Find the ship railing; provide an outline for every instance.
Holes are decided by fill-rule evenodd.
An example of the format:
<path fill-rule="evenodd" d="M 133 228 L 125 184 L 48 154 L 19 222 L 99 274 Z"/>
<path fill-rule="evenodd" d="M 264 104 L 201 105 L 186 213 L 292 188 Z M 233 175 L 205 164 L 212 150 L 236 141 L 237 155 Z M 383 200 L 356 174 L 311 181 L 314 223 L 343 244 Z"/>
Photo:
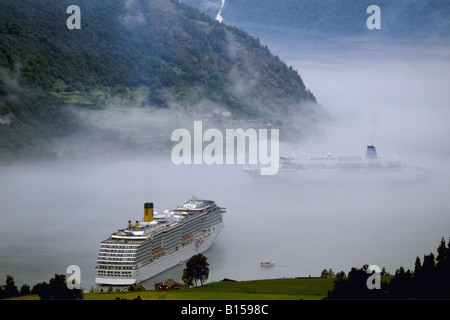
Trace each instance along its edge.
<path fill-rule="evenodd" d="M 130 239 L 107 239 L 100 242 L 103 244 L 138 244 L 142 242 L 144 240 Z"/>
<path fill-rule="evenodd" d="M 155 261 L 158 260 L 163 257 L 171 254 L 193 243 L 198 238 L 202 236 L 209 236 L 211 233 L 211 228 L 208 228 L 208 229 L 200 231 L 194 234 L 185 241 L 169 250 L 165 250 L 163 253 L 161 252 L 144 261 L 139 264 L 139 267 L 142 267 Z"/>
<path fill-rule="evenodd" d="M 132 271 L 136 270 L 136 265 L 125 266 L 121 266 L 119 270 L 117 266 L 105 265 L 98 264 L 95 266 L 95 270 L 117 270 L 128 271 Z"/>

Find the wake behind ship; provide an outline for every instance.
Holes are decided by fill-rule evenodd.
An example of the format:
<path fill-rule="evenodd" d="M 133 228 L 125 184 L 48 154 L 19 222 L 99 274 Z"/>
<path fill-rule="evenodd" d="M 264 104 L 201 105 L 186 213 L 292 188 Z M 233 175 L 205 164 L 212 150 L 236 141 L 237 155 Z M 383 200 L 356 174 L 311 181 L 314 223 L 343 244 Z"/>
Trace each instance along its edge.
<path fill-rule="evenodd" d="M 210 248 L 223 226 L 223 213 L 227 210 L 217 206 L 213 200 L 199 200 L 193 195 L 191 199 L 172 211 L 165 210 L 162 216 L 153 211 L 153 203 L 144 203 L 144 219 L 133 224 L 128 220 L 128 227 L 111 234 L 109 238 L 102 241 L 97 261 L 95 282 L 100 285 L 125 286 L 139 283 L 183 262 L 196 254 L 201 253 Z"/>

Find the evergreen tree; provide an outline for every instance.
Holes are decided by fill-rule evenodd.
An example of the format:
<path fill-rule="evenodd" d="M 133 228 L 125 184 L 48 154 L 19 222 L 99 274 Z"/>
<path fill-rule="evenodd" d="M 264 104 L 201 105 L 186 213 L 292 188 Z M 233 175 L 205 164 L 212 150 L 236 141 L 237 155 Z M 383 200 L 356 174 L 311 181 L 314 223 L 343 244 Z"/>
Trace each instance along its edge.
<path fill-rule="evenodd" d="M 437 250 L 438 256 L 437 254 L 436 260 L 437 264 L 445 263 L 444 262 L 447 258 L 448 260 L 448 249 L 446 246 L 445 240 L 443 236 L 440 243 L 440 244 Z"/>
<path fill-rule="evenodd" d="M 415 275 L 419 274 L 421 272 L 422 264 L 421 266 L 421 261 L 418 255 L 416 258 L 414 272 Z"/>
<path fill-rule="evenodd" d="M 57 300 L 61 299 L 70 300 L 78 300 L 83 299 L 83 291 L 80 289 L 68 289 L 66 281 L 66 275 L 61 275 L 55 274 L 54 278 L 50 279 L 48 285 L 46 282 L 40 283 L 34 286 L 32 292 L 34 294 L 38 294 L 42 300 Z"/>
<path fill-rule="evenodd" d="M 425 299 L 434 298 L 435 294 L 435 286 L 438 285 L 436 277 L 435 268 L 435 257 L 433 253 L 424 256 L 423 264 L 420 273 L 415 276 L 414 282 L 415 296 L 416 298 Z"/>
<path fill-rule="evenodd" d="M 42 296 L 48 296 L 48 294 L 46 292 L 48 288 L 48 284 L 46 282 L 42 282 L 40 283 L 36 283 L 38 284 L 34 285 L 31 291 L 31 295 L 32 294 L 40 295 L 39 296 L 42 300 Z"/>
<path fill-rule="evenodd" d="M 329 267 L 328 274 L 329 279 L 330 278 L 334 278 L 335 276 L 335 275 L 334 271 L 330 268 Z"/>
<path fill-rule="evenodd" d="M 4 286 L 3 293 L 3 298 L 6 298 L 19 296 L 19 292 L 15 284 L 13 277 L 9 275 L 7 275 L 6 281 L 6 285 Z"/>
<path fill-rule="evenodd" d="M 443 237 L 437 251 L 438 254 L 436 258 L 437 263 L 436 264 L 436 281 L 438 282 L 437 293 L 440 298 L 449 299 L 450 297 L 450 239 L 449 242 L 449 247 L 447 247 Z"/>
<path fill-rule="evenodd" d="M 411 282 L 413 276 L 409 269 L 406 273 L 404 268 L 400 266 L 400 268 L 396 270 L 394 277 L 390 280 L 388 291 L 388 296 L 393 299 L 406 299 L 410 298 L 414 295 L 412 291 Z"/>
<path fill-rule="evenodd" d="M 20 292 L 20 296 L 29 295 L 30 293 L 30 286 L 26 284 L 25 284 L 21 287 Z"/>
<path fill-rule="evenodd" d="M 382 295 L 383 291 L 371 289 L 367 288 L 367 281 L 371 273 L 367 273 L 368 265 L 364 265 L 361 269 L 356 268 L 352 268 L 349 273 L 347 278 L 340 277 L 335 280 L 334 284 L 334 288 L 330 291 L 328 291 L 327 299 L 379 299 Z M 386 285 L 382 284 L 382 288 Z"/>
<path fill-rule="evenodd" d="M 423 265 L 420 258 L 416 257 L 414 268 L 414 273 L 409 270 L 405 271 L 403 266 L 396 270 L 395 274 L 389 283 L 382 283 L 382 290 L 371 290 L 379 292 L 375 292 L 368 293 L 364 288 L 367 277 L 366 271 L 367 267 L 365 266 L 361 269 L 352 268 L 347 279 L 338 277 L 332 290 L 328 292 L 328 299 L 372 299 L 376 298 L 391 299 L 450 299 L 450 249 L 442 238 L 439 246 L 437 250 L 437 257 L 432 253 L 424 256 Z"/>
<path fill-rule="evenodd" d="M 334 272 L 330 267 L 329 270 L 324 269 L 321 274 L 321 278 L 333 278 L 335 277 L 335 273 Z"/>
<path fill-rule="evenodd" d="M 324 278 L 328 278 L 328 273 L 327 269 L 325 269 L 321 272 L 321 276 L 319 277 Z"/>

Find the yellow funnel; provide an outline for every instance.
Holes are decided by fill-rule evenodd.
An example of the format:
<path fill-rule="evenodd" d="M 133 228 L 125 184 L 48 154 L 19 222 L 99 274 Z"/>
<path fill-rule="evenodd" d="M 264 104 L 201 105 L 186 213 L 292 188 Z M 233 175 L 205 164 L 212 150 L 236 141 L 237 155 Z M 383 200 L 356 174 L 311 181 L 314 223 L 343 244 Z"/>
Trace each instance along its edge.
<path fill-rule="evenodd" d="M 144 222 L 149 222 L 153 221 L 153 203 L 145 203 L 144 206 Z"/>

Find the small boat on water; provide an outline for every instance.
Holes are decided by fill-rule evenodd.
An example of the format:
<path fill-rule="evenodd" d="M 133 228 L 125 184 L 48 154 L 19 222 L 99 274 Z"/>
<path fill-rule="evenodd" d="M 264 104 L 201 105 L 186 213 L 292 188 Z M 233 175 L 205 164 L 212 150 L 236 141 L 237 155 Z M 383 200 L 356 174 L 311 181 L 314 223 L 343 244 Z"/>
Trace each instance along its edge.
<path fill-rule="evenodd" d="M 274 266 L 274 262 L 270 260 L 266 260 L 268 261 L 263 261 L 261 262 L 261 266 L 266 267 L 272 267 Z"/>

